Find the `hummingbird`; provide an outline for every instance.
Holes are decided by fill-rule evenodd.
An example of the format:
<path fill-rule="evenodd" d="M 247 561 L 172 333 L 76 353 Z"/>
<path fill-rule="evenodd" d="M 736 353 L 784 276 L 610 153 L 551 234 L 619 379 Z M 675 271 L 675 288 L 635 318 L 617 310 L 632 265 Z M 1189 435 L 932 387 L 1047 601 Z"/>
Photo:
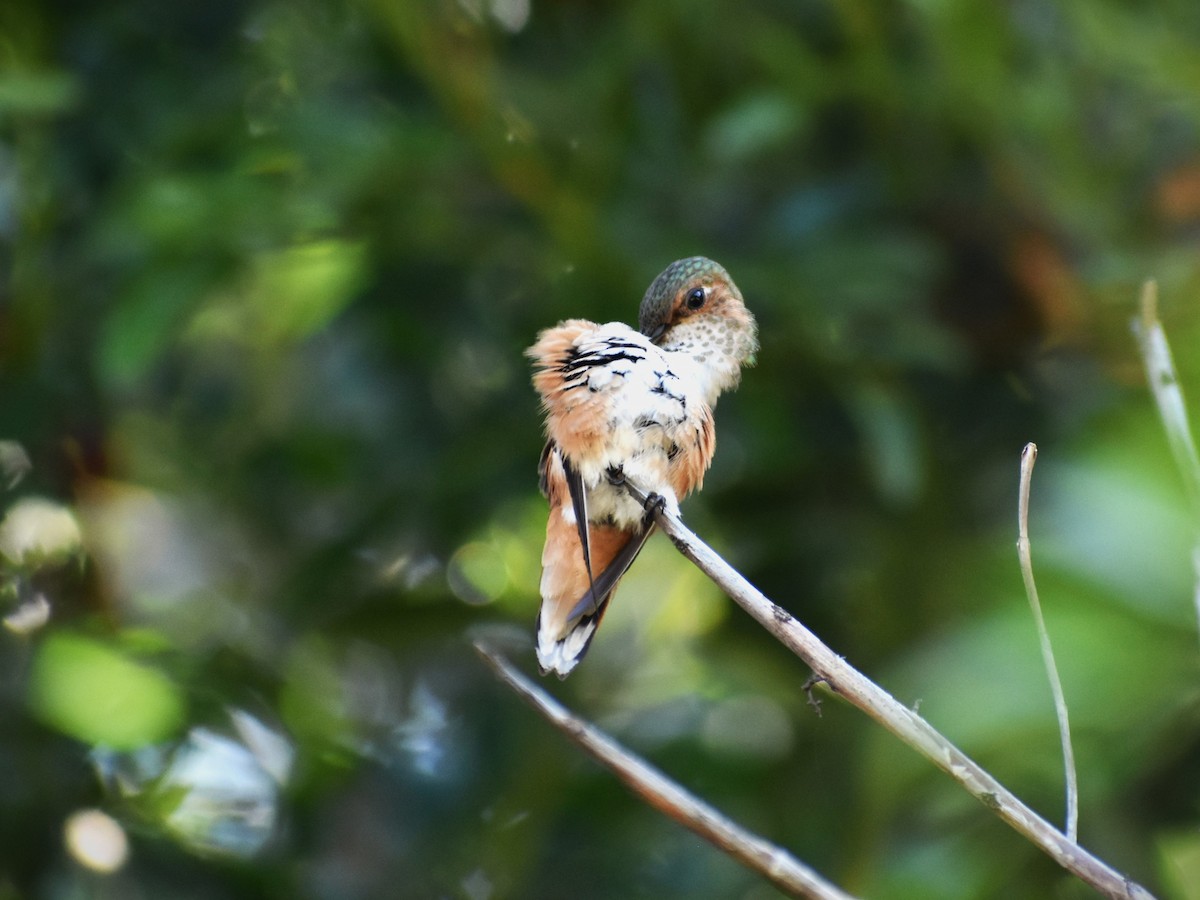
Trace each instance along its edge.
<path fill-rule="evenodd" d="M 721 392 L 738 386 L 743 365 L 752 364 L 758 347 L 756 322 L 726 269 L 708 258 L 694 257 L 674 261 L 652 281 L 640 304 L 637 331 L 622 322 L 600 324 L 573 318 L 541 332 L 526 354 L 534 363 L 533 385 L 540 396 L 547 439 L 538 467 L 540 488 L 550 504 L 542 562 L 536 648 L 540 670 L 565 678 L 582 659 L 620 580 L 653 532 L 655 505 L 677 514 L 680 501 L 701 485 L 715 451 L 714 406 Z M 624 487 L 630 483 L 651 499 L 638 503 Z"/>

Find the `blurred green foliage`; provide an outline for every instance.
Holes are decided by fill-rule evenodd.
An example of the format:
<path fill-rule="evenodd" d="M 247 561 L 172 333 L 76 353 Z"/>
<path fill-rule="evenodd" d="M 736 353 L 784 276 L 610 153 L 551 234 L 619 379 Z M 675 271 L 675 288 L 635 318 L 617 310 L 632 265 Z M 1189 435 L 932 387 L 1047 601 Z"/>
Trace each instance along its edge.
<path fill-rule="evenodd" d="M 689 523 L 762 588 L 1056 822 L 1064 805 L 1055 721 L 1013 550 L 1019 451 L 1031 439 L 1042 449 L 1033 489 L 1032 552 L 1075 728 L 1084 845 L 1168 898 L 1200 898 L 1200 702 L 1191 552 L 1196 529 L 1158 426 L 1128 326 L 1140 280 L 1155 275 L 1185 388 L 1200 398 L 1200 5 L 1112 0 L 533 3 L 529 0 L 261 0 L 194 4 L 6 1 L 0 14 L 0 613 L 0 896 L 535 897 L 768 897 L 772 889 L 635 800 L 494 682 L 468 649 L 471 629 L 494 628 L 529 668 L 544 506 L 533 475 L 541 438 L 522 348 L 561 317 L 632 320 L 644 286 L 672 258 L 703 252 L 729 267 L 763 326 L 759 364 L 718 411 L 719 451 L 704 494 L 684 507 Z M 850 890 L 877 898 L 1089 895 L 920 758 L 834 699 L 815 717 L 798 689 L 808 672 L 671 551 L 654 540 L 627 579 L 585 665 L 555 692 L 692 788 Z"/>

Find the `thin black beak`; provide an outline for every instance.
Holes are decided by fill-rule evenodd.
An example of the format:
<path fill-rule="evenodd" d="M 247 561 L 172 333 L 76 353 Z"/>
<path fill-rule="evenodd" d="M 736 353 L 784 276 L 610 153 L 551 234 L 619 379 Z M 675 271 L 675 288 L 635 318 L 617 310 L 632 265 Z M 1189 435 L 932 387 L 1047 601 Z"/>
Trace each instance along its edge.
<path fill-rule="evenodd" d="M 642 328 L 642 333 L 652 342 L 657 342 L 666 330 L 666 323 L 660 323 L 655 325 Z"/>

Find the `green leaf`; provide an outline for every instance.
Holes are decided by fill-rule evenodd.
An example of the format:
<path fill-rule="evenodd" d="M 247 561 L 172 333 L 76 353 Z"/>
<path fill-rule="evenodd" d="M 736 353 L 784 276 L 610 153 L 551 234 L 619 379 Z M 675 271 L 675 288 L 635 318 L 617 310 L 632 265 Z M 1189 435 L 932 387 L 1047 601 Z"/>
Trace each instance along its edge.
<path fill-rule="evenodd" d="M 80 93 L 77 81 L 66 72 L 44 72 L 40 73 L 10 73 L 0 77 L 0 113 L 23 114 L 49 114 L 66 110 L 76 105 Z"/>
<path fill-rule="evenodd" d="M 333 240 L 326 240 L 293 247 L 260 259 L 251 293 L 251 300 L 261 317 L 263 328 L 269 335 L 286 340 L 304 338 L 320 330 L 348 303 L 363 282 L 364 253 L 361 245 Z"/>
<path fill-rule="evenodd" d="M 36 715 L 49 725 L 88 744 L 101 744 L 117 749 L 129 749 L 163 740 L 180 727 L 184 716 L 184 701 L 181 690 L 159 671 L 132 660 L 117 650 L 86 637 L 70 634 L 57 634 L 48 638 L 42 645 L 34 663 L 30 686 L 29 702 Z"/>

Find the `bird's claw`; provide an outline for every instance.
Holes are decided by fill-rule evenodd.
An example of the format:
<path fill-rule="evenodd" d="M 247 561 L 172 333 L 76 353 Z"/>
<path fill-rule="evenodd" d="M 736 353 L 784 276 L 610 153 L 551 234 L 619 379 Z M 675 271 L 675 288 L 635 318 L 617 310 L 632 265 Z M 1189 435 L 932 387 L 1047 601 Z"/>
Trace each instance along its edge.
<path fill-rule="evenodd" d="M 647 516 L 647 521 L 652 521 L 657 514 L 666 510 L 667 505 L 666 498 L 657 492 L 650 492 L 644 496 L 642 504 Z M 606 477 L 610 485 L 614 487 L 621 487 L 632 488 L 633 486 L 628 483 L 622 466 L 610 466 L 606 471 Z M 632 491 L 635 500 L 641 490 Z"/>

